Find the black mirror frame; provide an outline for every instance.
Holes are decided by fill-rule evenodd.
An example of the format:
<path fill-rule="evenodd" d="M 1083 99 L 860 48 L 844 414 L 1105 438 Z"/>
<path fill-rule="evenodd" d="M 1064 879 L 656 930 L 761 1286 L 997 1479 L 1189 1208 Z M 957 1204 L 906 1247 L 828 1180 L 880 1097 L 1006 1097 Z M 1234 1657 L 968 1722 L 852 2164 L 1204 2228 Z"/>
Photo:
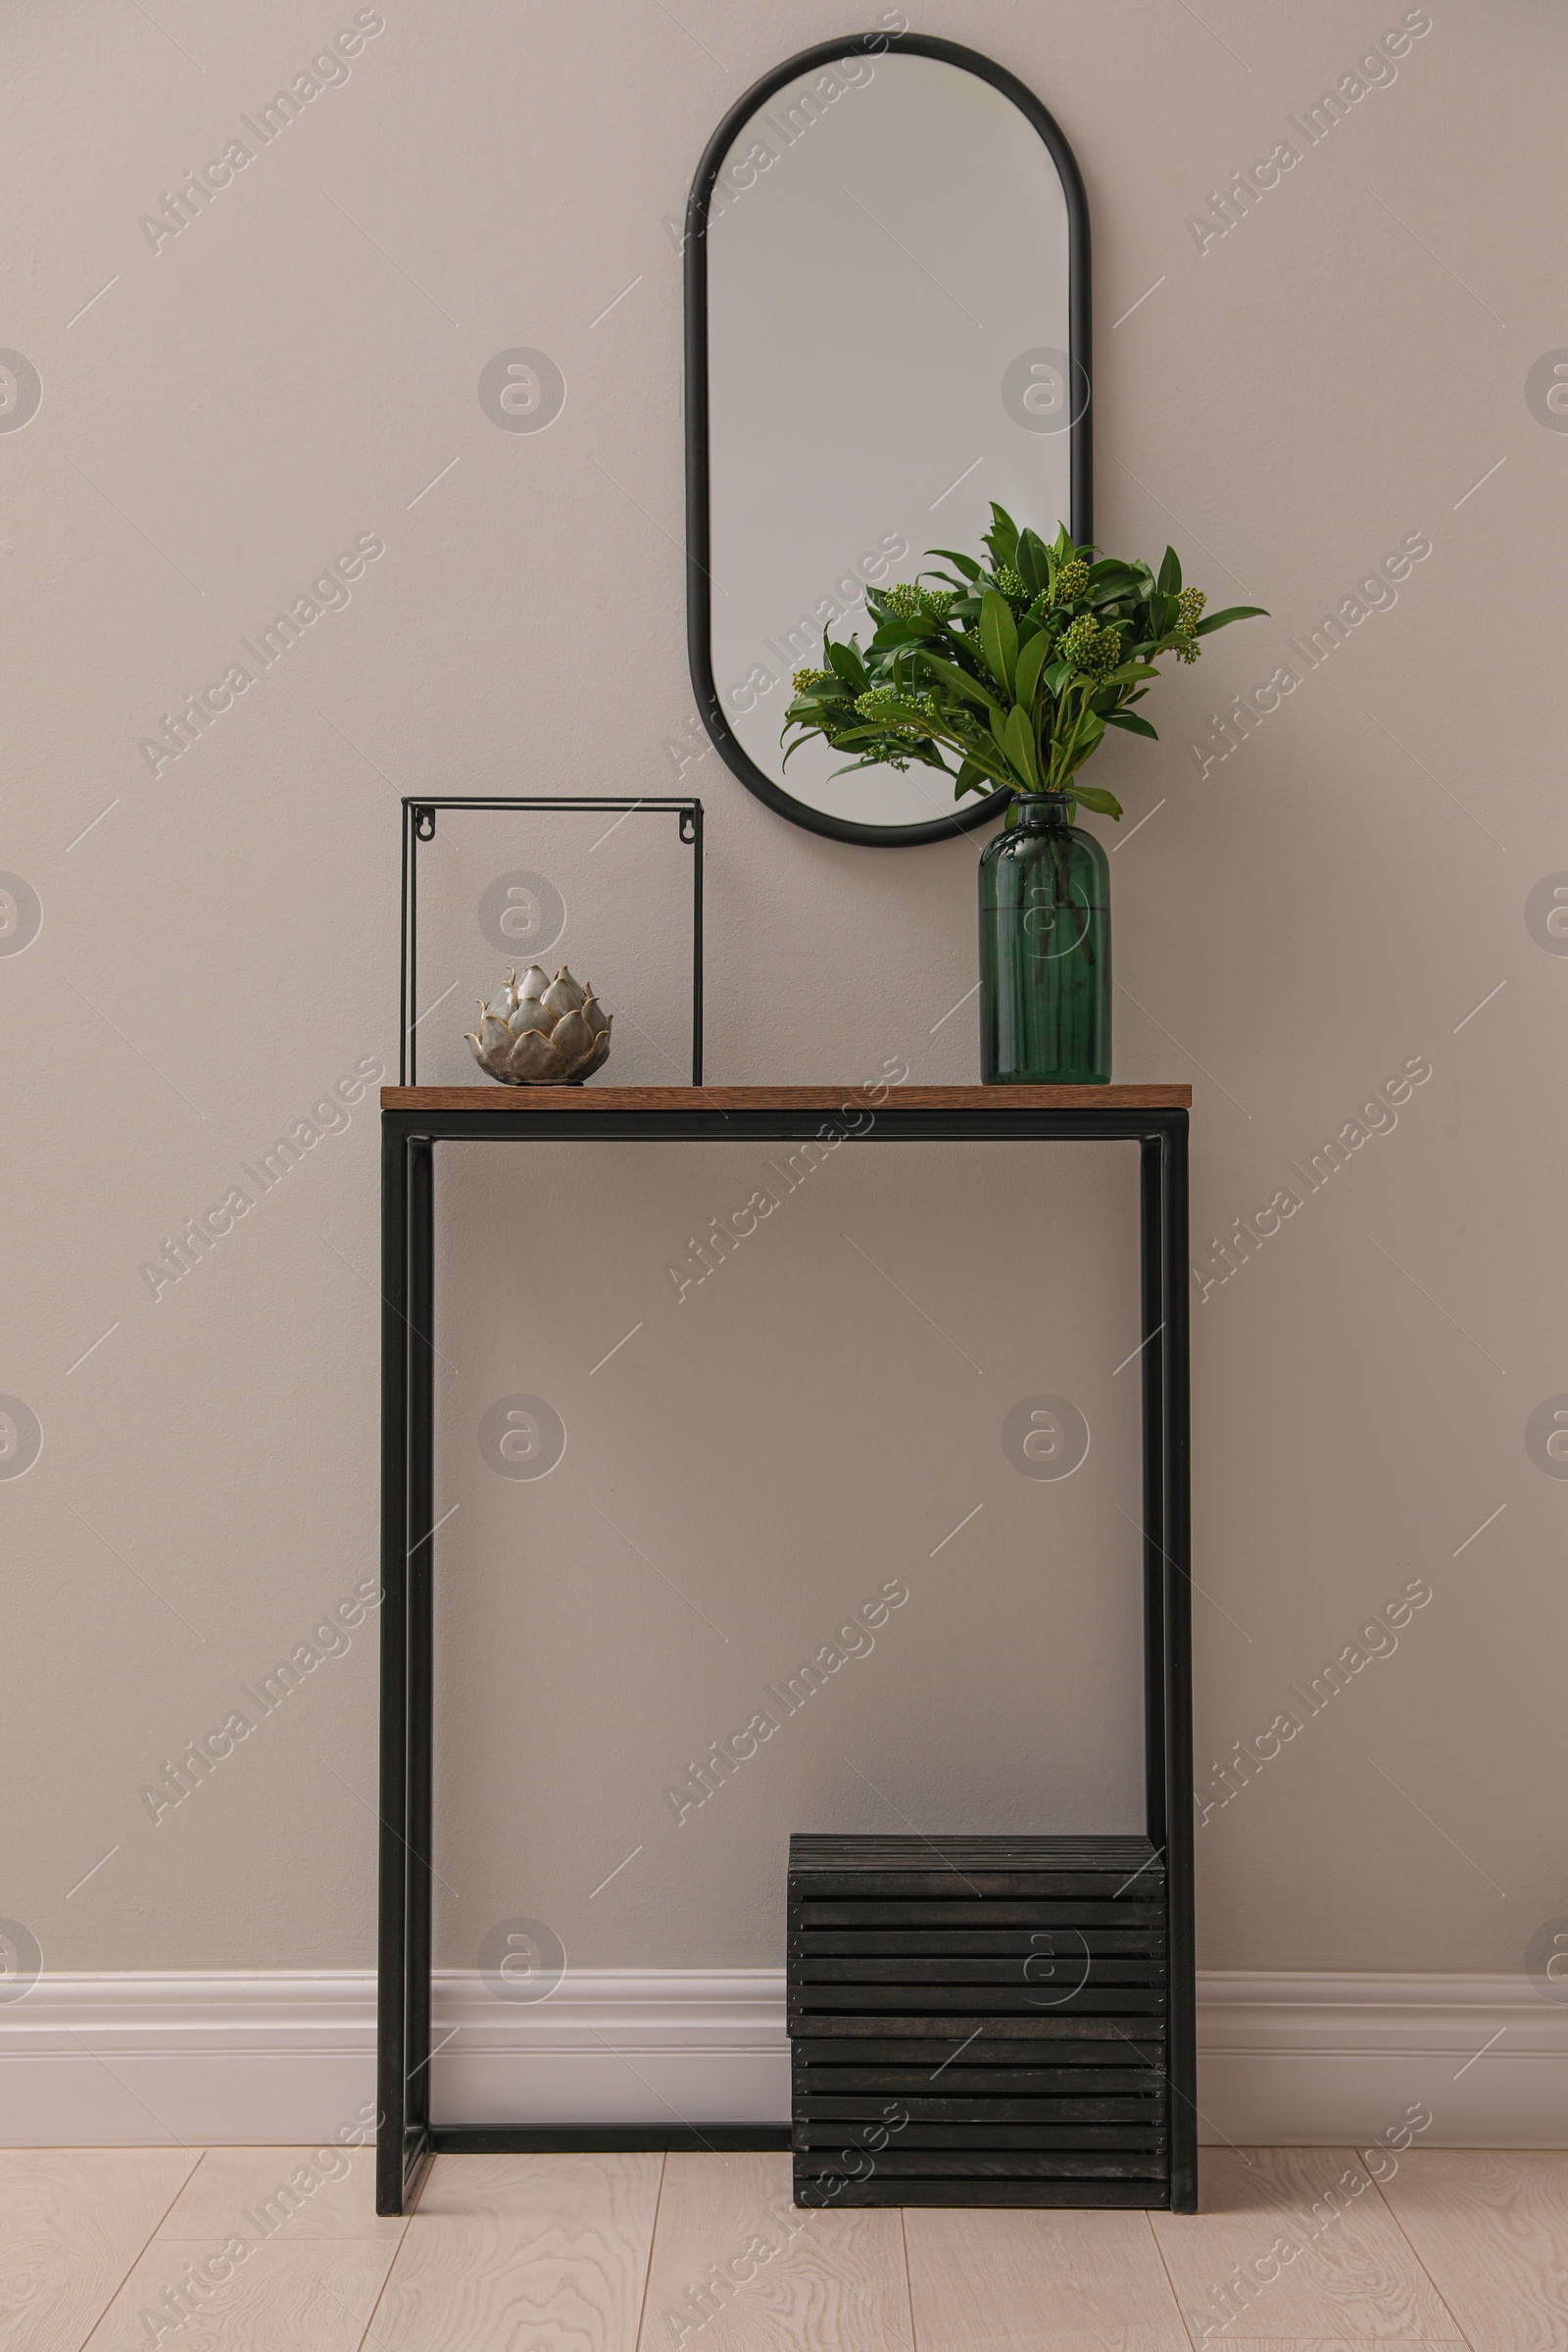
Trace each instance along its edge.
<path fill-rule="evenodd" d="M 730 730 L 717 694 L 711 662 L 707 234 L 710 197 L 724 157 L 744 123 L 784 85 L 812 69 L 855 53 L 901 53 L 934 58 L 975 74 L 1004 94 L 1030 122 L 1053 159 L 1063 188 L 1067 208 L 1069 294 L 1068 353 L 1074 376 L 1087 386 L 1081 412 L 1068 422 L 1071 533 L 1080 544 L 1092 538 L 1091 248 L 1087 201 L 1076 160 L 1054 118 L 1023 83 L 992 60 L 961 45 L 925 35 L 877 32 L 814 45 L 777 67 L 747 90 L 719 124 L 701 160 L 687 203 L 685 229 L 685 369 L 688 653 L 693 690 L 708 733 L 741 782 L 775 812 L 821 836 L 868 846 L 911 846 L 953 838 L 997 820 L 1009 797 L 1001 791 L 951 816 L 904 826 L 878 826 L 819 811 L 790 795 L 754 762 Z"/>

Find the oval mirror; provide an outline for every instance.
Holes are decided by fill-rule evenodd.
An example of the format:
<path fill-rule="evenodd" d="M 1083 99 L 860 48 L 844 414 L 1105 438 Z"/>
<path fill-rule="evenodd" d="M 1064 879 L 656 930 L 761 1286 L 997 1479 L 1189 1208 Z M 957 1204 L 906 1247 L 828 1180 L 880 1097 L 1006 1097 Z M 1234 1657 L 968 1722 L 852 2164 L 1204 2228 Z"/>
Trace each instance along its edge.
<path fill-rule="evenodd" d="M 778 812 L 821 834 L 866 843 L 923 843 L 994 821 L 1004 798 L 956 803 L 940 772 L 921 767 L 838 773 L 844 756 L 813 740 L 784 763 L 780 736 L 796 668 L 821 665 L 823 633 L 869 635 L 864 589 L 915 577 L 935 545 L 976 553 L 994 500 L 1050 540 L 1063 520 L 1080 542 L 1091 537 L 1088 218 L 1077 166 L 1052 116 L 1018 80 L 979 54 L 932 37 L 875 34 L 807 50 L 756 84 L 719 126 L 698 171 L 687 213 L 688 631 L 693 683 L 709 732 L 741 781 Z"/>

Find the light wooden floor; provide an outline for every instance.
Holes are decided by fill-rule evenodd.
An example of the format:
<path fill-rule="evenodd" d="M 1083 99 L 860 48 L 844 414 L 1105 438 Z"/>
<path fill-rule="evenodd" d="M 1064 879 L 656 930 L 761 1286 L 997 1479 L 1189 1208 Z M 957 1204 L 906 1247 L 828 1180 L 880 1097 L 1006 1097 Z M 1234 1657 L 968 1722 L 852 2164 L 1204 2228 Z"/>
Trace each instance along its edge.
<path fill-rule="evenodd" d="M 1353 2150 L 1205 2150 L 1200 2216 L 931 2209 L 801 2213 L 791 2205 L 789 2158 L 780 2155 L 438 2158 L 411 2219 L 376 2219 L 368 2152 L 260 2149 L 0 2152 L 0 2352 L 117 2352 L 162 2344 L 193 2352 L 1187 2352 L 1215 2342 L 1250 2352 L 1564 2352 L 1568 2342 L 1568 2155 L 1428 2150 L 1362 2161 Z"/>

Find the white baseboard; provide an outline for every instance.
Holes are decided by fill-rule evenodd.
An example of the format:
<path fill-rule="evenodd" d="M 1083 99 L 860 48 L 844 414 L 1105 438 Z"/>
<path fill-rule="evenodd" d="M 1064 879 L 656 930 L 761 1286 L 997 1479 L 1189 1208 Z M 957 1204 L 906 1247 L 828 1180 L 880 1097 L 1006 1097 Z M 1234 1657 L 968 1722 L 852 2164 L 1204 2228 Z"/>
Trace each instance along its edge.
<path fill-rule="evenodd" d="M 0 2005 L 0 2145 L 299 2144 L 334 2137 L 374 2098 L 374 1980 L 368 1972 L 43 1977 L 24 1999 Z M 1544 1999 L 1526 1977 L 1221 1973 L 1199 1978 L 1200 2137 L 1246 2144 L 1372 2144 L 1396 2130 L 1413 2105 L 1432 2112 L 1419 2145 L 1568 2146 L 1568 2007 Z M 545 2003 L 498 2002 L 474 1972 L 437 1972 L 434 2004 L 433 2110 L 438 2120 L 544 2122 L 786 2121 L 790 2101 L 781 1971 L 573 1971 Z"/>
<path fill-rule="evenodd" d="M 1568 2007 L 1541 1995 L 1529 1978 L 1521 1975 L 1390 1975 L 1211 1972 L 1199 1977 L 1200 2137 L 1255 2144 L 1385 2144 L 1414 2105 L 1434 2117 L 1417 2145 L 1568 2147 Z"/>

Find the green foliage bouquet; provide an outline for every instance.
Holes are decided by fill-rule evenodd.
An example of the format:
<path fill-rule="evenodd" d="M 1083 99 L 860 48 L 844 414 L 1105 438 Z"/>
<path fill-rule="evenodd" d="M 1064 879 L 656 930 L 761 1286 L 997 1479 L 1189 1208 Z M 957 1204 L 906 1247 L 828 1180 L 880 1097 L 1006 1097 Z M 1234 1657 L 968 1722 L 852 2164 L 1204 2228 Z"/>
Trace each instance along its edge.
<path fill-rule="evenodd" d="M 824 634 L 824 668 L 797 671 L 783 733 L 795 732 L 785 760 L 814 735 L 854 756 L 838 773 L 880 764 L 935 767 L 954 778 L 956 798 L 1002 788 L 1017 799 L 1050 793 L 1095 811 L 1119 818 L 1122 809 L 1111 793 L 1074 780 L 1110 726 L 1157 741 L 1155 728 L 1132 708 L 1145 697 L 1160 654 L 1194 662 L 1204 635 L 1264 609 L 1239 605 L 1203 617 L 1204 593 L 1183 586 L 1179 558 L 1168 547 L 1157 575 L 1145 563 L 1101 559 L 1062 529 L 1051 545 L 993 504 L 993 527 L 983 538 L 991 564 L 944 548 L 926 551 L 956 567 L 936 588 L 908 582 L 865 593 L 876 630 L 863 654 L 856 637 L 837 645 Z"/>

